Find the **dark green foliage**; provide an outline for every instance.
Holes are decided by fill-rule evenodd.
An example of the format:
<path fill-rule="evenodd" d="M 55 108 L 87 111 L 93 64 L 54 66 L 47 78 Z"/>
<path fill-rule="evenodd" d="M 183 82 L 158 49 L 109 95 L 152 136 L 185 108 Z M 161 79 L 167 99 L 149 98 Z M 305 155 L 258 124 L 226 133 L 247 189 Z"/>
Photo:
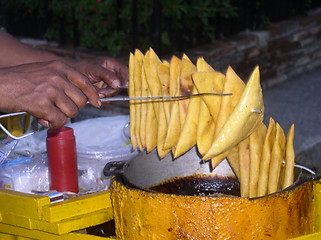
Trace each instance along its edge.
<path fill-rule="evenodd" d="M 267 27 L 269 23 L 275 20 L 273 15 L 269 15 L 266 7 L 279 1 L 249 0 L 126 0 L 5 0 L 0 0 L 0 24 L 6 27 L 9 32 L 21 36 L 43 38 L 65 44 L 101 51 L 107 51 L 112 55 L 117 55 L 138 48 L 144 51 L 150 46 L 159 52 L 171 52 L 179 51 L 246 29 L 260 29 Z M 315 5 L 316 0 L 302 0 L 299 7 L 292 4 L 287 10 L 289 17 L 301 12 Z M 286 17 L 282 11 L 281 16 Z"/>

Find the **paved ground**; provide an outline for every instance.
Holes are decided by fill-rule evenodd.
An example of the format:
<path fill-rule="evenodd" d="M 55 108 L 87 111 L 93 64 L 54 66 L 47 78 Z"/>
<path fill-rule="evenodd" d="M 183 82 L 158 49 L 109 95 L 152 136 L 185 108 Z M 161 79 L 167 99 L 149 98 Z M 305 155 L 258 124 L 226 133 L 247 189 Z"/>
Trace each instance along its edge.
<path fill-rule="evenodd" d="M 316 170 L 321 174 L 321 67 L 308 73 L 306 73 L 270 89 L 263 91 L 263 93 L 265 104 L 265 121 L 267 121 L 271 115 L 282 127 L 287 132 L 291 124 L 295 123 L 295 149 L 297 157 L 297 162 L 304 164 Z"/>
<path fill-rule="evenodd" d="M 301 75 L 290 81 L 285 82 L 276 86 L 263 91 L 265 106 L 265 122 L 267 122 L 271 115 L 282 127 L 286 133 L 293 122 L 295 125 L 295 141 L 296 161 L 309 167 L 321 174 L 321 67 L 308 73 Z M 113 103 L 103 108 L 105 110 L 98 110 L 92 107 L 88 106 L 82 110 L 76 121 L 92 117 L 96 117 L 109 115 L 128 114 L 128 103 L 117 103 Z"/>

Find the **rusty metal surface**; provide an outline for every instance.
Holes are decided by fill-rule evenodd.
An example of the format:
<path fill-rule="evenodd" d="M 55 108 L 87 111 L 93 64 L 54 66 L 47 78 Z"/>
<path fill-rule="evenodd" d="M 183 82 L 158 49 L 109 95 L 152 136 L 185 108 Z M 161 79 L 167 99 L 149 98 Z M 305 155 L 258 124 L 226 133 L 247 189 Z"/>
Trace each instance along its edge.
<path fill-rule="evenodd" d="M 153 193 L 127 187 L 119 181 L 114 181 L 112 187 L 112 200 L 114 208 L 114 217 L 116 225 L 116 231 L 118 239 L 196 239 L 217 239 L 221 240 L 226 239 L 286 239 L 310 233 L 314 231 L 314 214 L 313 189 L 315 185 L 315 181 L 309 181 L 291 191 L 287 191 L 252 200 L 244 198 L 230 196 L 218 197 L 184 196 L 180 195 Z"/>

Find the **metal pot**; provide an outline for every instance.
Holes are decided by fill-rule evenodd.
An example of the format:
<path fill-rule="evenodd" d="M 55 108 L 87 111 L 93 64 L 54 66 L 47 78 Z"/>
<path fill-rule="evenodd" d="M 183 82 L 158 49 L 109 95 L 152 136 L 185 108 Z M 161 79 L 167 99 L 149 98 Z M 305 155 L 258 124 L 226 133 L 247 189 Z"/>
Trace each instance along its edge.
<path fill-rule="evenodd" d="M 237 180 L 227 161 L 224 161 L 213 171 L 208 163 L 202 163 L 196 149 L 194 148 L 178 158 L 174 160 L 170 154 L 160 161 L 155 150 L 148 154 L 144 152 L 128 162 L 116 162 L 108 163 L 104 170 L 104 175 L 115 175 L 111 190 L 111 195 L 113 203 L 117 238 L 122 239 L 212 239 L 286 239 L 314 232 L 314 216 L 313 191 L 317 176 L 300 172 L 295 183 L 283 191 L 263 197 L 252 199 L 243 198 L 235 196 L 235 190 L 240 189 Z M 173 193 L 161 193 L 150 189 L 156 186 L 172 180 L 190 176 L 194 178 L 222 180 L 217 183 L 210 195 L 197 194 L 197 196 Z M 221 189 L 232 189 L 224 194 L 215 194 L 222 193 Z"/>

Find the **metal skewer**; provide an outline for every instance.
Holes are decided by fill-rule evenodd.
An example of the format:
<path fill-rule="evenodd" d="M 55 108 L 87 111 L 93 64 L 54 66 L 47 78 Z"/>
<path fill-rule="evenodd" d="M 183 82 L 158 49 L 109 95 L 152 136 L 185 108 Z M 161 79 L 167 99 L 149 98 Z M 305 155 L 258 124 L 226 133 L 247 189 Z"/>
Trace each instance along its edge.
<path fill-rule="evenodd" d="M 208 95 L 223 96 L 228 96 L 233 94 L 231 93 L 200 93 L 196 94 L 192 94 L 179 96 L 160 96 L 142 97 L 113 97 L 99 99 L 103 102 L 124 101 L 137 100 L 176 100 L 188 98 L 198 96 Z"/>
<path fill-rule="evenodd" d="M 142 100 L 175 100 L 184 99 L 197 96 L 209 95 L 222 96 L 228 96 L 233 94 L 231 93 L 200 93 L 196 94 L 192 94 L 179 96 L 162 96 L 142 97 L 113 97 L 103 98 L 99 100 L 102 102 L 108 102 L 121 101 Z M 24 134 L 20 136 L 15 136 L 12 134 L 0 123 L 0 128 L 10 137 L 17 140 L 33 135 L 36 131 L 29 132 Z M 27 114 L 27 112 L 17 112 L 15 113 L 11 113 L 0 115 L 0 119 L 3 118 L 21 115 Z M 121 87 L 124 88 L 128 88 L 126 87 Z M 89 102 L 90 101 L 86 102 L 89 103 Z"/>

